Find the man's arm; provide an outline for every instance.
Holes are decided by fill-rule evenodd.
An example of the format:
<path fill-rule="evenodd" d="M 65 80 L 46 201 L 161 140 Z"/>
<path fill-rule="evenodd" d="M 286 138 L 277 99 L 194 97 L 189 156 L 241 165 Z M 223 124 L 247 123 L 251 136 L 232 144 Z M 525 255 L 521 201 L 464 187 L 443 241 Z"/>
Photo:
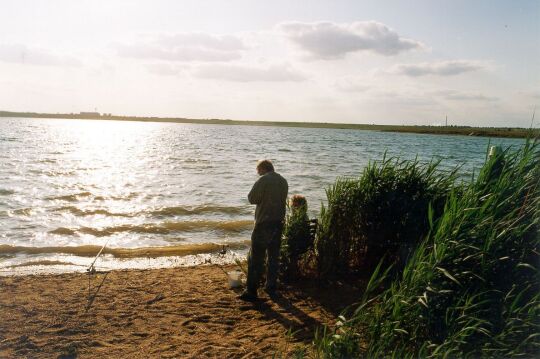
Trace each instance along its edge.
<path fill-rule="evenodd" d="M 262 181 L 260 180 L 263 178 L 259 178 L 255 183 L 252 188 L 248 195 L 248 199 L 251 204 L 258 204 L 260 203 L 262 199 L 263 189 Z"/>

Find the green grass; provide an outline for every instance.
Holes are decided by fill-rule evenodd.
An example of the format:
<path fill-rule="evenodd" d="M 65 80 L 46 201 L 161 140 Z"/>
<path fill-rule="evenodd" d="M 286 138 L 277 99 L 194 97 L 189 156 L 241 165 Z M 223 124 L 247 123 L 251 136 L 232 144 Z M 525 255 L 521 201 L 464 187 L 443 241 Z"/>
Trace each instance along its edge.
<path fill-rule="evenodd" d="M 377 267 L 361 305 L 355 309 L 354 314 L 334 330 L 317 337 L 314 345 L 318 356 L 331 358 L 352 357 L 460 357 L 534 357 L 540 353 L 540 146 L 529 141 L 523 148 L 494 157 L 487 162 L 476 180 L 465 188 L 451 194 L 439 219 L 433 219 L 430 233 L 419 245 L 405 266 L 401 277 L 393 281 L 384 291 L 375 294 L 384 281 L 383 266 Z"/>

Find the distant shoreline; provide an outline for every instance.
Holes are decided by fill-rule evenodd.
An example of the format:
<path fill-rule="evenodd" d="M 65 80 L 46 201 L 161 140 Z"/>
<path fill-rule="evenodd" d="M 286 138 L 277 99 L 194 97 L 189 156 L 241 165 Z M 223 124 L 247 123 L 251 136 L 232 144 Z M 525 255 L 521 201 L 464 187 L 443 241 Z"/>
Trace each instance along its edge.
<path fill-rule="evenodd" d="M 26 112 L 20 112 L 0 111 L 0 117 L 9 117 L 55 119 L 111 120 L 122 121 L 157 122 L 180 123 L 188 123 L 212 125 L 230 125 L 263 126 L 291 127 L 308 128 L 348 129 L 357 130 L 369 130 L 376 131 L 444 135 L 457 135 L 491 137 L 517 138 L 540 137 L 540 129 L 533 129 L 506 127 L 480 127 L 458 126 L 413 126 L 362 124 L 332 123 L 300 122 L 253 121 L 237 120 L 211 119 L 200 119 L 156 117 L 121 116 L 109 114 L 90 113 L 68 114 L 57 114 Z"/>

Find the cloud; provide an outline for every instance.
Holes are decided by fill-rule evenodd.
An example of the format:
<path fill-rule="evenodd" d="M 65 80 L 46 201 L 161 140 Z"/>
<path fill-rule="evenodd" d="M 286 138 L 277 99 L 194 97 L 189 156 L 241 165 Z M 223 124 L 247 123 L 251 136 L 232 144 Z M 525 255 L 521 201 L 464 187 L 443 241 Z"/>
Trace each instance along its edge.
<path fill-rule="evenodd" d="M 225 62 L 235 60 L 241 58 L 242 54 L 241 52 L 247 48 L 240 38 L 232 35 L 215 35 L 204 33 L 182 33 L 171 35 L 158 35 L 149 37 L 139 42 L 131 44 L 117 44 L 116 48 L 120 56 L 129 58 L 163 60 L 167 61 L 190 62 L 196 61 L 207 62 Z"/>
<path fill-rule="evenodd" d="M 31 48 L 21 44 L 0 44 L 0 61 L 10 63 L 30 65 L 51 66 L 73 67 L 81 65 L 81 62 L 76 58 L 69 56 L 58 55 L 50 52 L 43 49 Z"/>
<path fill-rule="evenodd" d="M 335 82 L 335 87 L 340 91 L 354 93 L 365 92 L 373 88 L 372 87 L 372 86 L 367 84 L 366 82 L 361 82 L 363 81 L 359 79 L 357 80 L 345 79 L 341 79 Z"/>
<path fill-rule="evenodd" d="M 246 46 L 240 38 L 232 35 L 214 35 L 206 33 L 179 33 L 181 34 L 167 35 L 161 35 L 157 37 L 156 42 L 166 46 L 177 47 L 196 47 L 210 49 L 218 51 L 226 51 L 247 50 Z"/>
<path fill-rule="evenodd" d="M 387 56 L 396 55 L 404 51 L 422 48 L 422 44 L 418 41 L 404 38 L 392 29 L 381 23 L 373 21 L 355 22 L 342 24 L 330 22 L 305 23 L 301 22 L 288 22 L 279 24 L 278 28 L 290 40 L 303 50 L 315 58 L 328 59 L 334 59 L 343 58 L 346 54 L 361 51 L 369 51 Z"/>
<path fill-rule="evenodd" d="M 453 76 L 468 72 L 482 70 L 487 68 L 486 64 L 479 61 L 463 60 L 456 60 L 452 61 L 444 61 L 428 63 L 410 64 L 399 64 L 392 67 L 389 72 L 399 74 L 408 75 L 406 76 L 416 77 L 428 75 L 445 76 Z"/>
<path fill-rule="evenodd" d="M 540 99 L 540 92 L 530 91 L 518 91 L 517 94 L 521 96 L 524 96 L 530 98 L 534 100 L 536 100 Z"/>
<path fill-rule="evenodd" d="M 499 99 L 496 97 L 487 96 L 480 94 L 473 94 L 464 93 L 460 94 L 451 94 L 445 97 L 450 100 L 469 101 L 484 101 L 491 102 L 496 101 Z"/>
<path fill-rule="evenodd" d="M 478 93 L 462 92 L 451 90 L 442 90 L 433 92 L 434 95 L 443 97 L 444 99 L 456 101 L 469 101 L 490 102 L 494 102 L 500 100 L 496 97 L 488 96 Z"/>
<path fill-rule="evenodd" d="M 306 80 L 306 77 L 289 66 L 285 64 L 277 65 L 271 65 L 267 67 L 256 67 L 235 65 L 215 64 L 213 65 L 203 65 L 198 67 L 194 72 L 194 76 L 201 78 L 240 82 L 297 82 Z"/>
<path fill-rule="evenodd" d="M 152 64 L 149 64 L 145 65 L 146 68 L 148 72 L 158 75 L 163 76 L 175 76 L 179 74 L 180 74 L 181 70 L 179 67 L 171 65 L 167 63 L 156 63 Z"/>

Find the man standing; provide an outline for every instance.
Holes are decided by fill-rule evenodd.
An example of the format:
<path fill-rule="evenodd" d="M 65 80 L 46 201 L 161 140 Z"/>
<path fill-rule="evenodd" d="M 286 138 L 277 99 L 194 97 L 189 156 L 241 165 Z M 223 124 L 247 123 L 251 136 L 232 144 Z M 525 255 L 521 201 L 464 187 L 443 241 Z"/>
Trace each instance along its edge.
<path fill-rule="evenodd" d="M 279 261 L 281 238 L 284 222 L 288 189 L 287 181 L 280 175 L 274 171 L 273 164 L 268 160 L 261 160 L 257 166 L 257 172 L 260 177 L 255 183 L 248 196 L 249 203 L 256 205 L 255 216 L 255 226 L 251 239 L 251 248 L 248 258 L 247 288 L 239 298 L 246 301 L 255 301 L 257 297 L 257 291 L 264 269 L 265 256 L 267 257 L 266 280 L 265 290 L 269 295 L 275 294 L 277 278 L 279 270 Z"/>

